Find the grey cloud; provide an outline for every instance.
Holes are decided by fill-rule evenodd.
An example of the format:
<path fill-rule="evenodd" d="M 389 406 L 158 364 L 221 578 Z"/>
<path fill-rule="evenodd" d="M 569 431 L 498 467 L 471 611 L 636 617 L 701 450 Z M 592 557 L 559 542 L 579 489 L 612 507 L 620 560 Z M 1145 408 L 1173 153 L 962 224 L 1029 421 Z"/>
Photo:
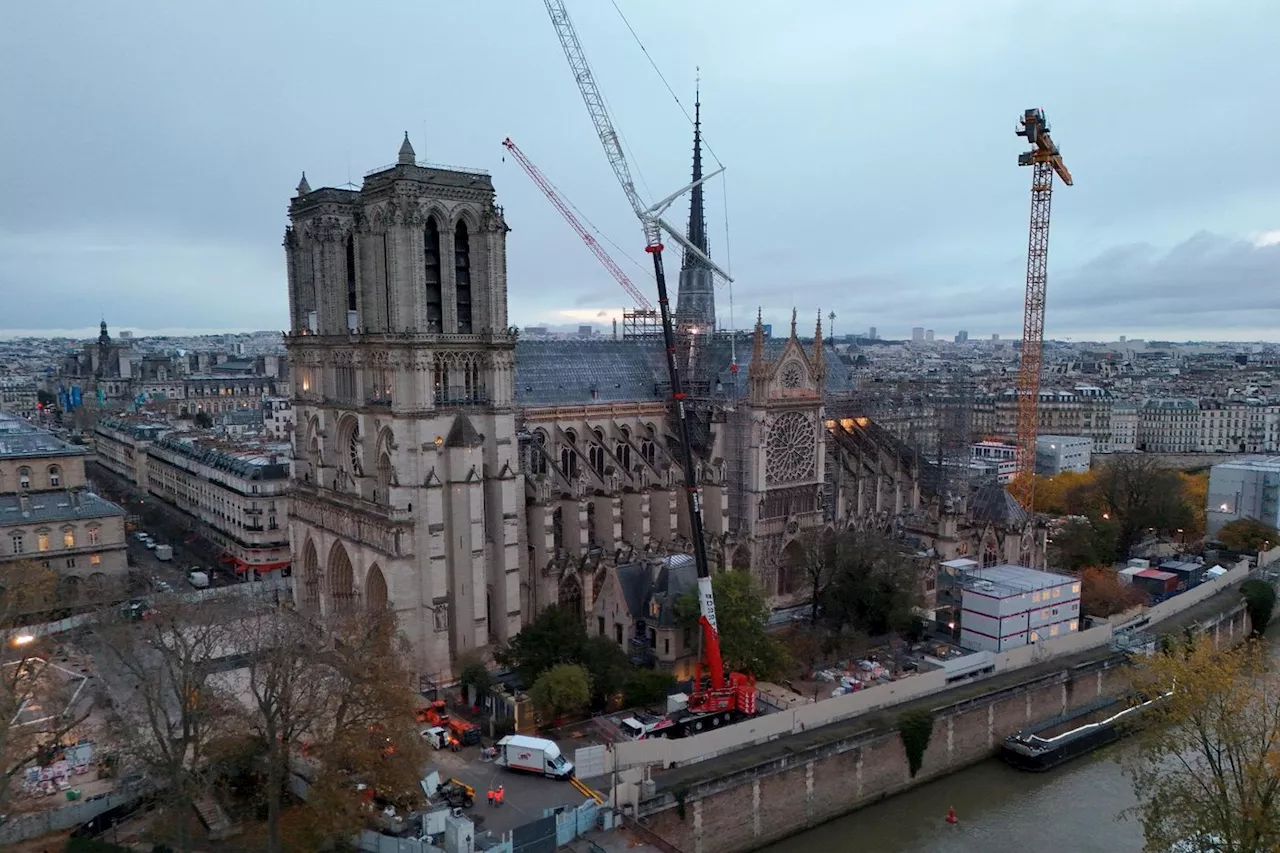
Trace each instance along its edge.
<path fill-rule="evenodd" d="M 1220 4 L 1142 0 L 1044 5 L 1030 0 L 872 4 L 817 0 L 783 16 L 766 0 L 653 0 L 643 11 L 621 6 L 688 108 L 696 65 L 702 68 L 704 131 L 727 172 L 707 187 L 712 256 L 734 268 L 735 321 L 744 326 L 760 303 L 777 324 L 791 311 L 835 310 L 838 330 L 877 326 L 884 334 L 905 334 L 913 325 L 1016 333 L 1020 319 L 1028 176 L 1014 165 L 1020 145 L 1011 128 L 1022 107 L 1045 106 L 1078 182 L 1056 199 L 1048 330 L 1183 328 L 1189 312 L 1240 329 L 1273 303 L 1274 256 L 1226 238 L 1184 239 L 1202 229 L 1229 236 L 1273 229 L 1280 174 L 1252 165 L 1269 161 L 1280 114 L 1258 107 L 1257 80 L 1280 79 L 1279 6 L 1259 0 Z M 541 4 L 486 0 L 450 4 L 392 0 L 378 6 L 378 49 L 352 41 L 350 9 L 338 3 L 272 4 L 226 0 L 215 15 L 196 5 L 117 0 L 68 13 L 55 3 L 11 4 L 0 39 L 0 111 L 11 119 L 0 139 L 0 160 L 11 165 L 0 215 L 0 291 L 10 298 L 0 327 L 92 327 L 104 311 L 114 325 L 269 328 L 284 324 L 285 276 L 280 242 L 288 199 L 303 169 L 314 187 L 360 181 L 365 171 L 391 161 L 406 129 L 423 159 L 490 169 L 512 228 L 508 253 L 512 323 L 552 320 L 562 311 L 607 312 L 629 301 L 499 145 L 509 133 L 584 216 L 627 252 L 605 246 L 652 300 L 640 232 L 603 156 Z M 641 192 L 659 198 L 688 180 L 690 130 L 610 4 L 573 0 L 570 9 L 624 139 Z M 1155 122 L 1163 144 L 1151 145 L 1146 122 Z"/>

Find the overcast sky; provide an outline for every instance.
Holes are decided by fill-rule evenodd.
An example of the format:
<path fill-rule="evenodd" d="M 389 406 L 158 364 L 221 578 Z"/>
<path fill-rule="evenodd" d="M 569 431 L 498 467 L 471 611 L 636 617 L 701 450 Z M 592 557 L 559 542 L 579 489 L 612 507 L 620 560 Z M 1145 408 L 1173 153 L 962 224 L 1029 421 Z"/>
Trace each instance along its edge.
<path fill-rule="evenodd" d="M 883 337 L 909 335 L 911 326 L 1016 338 L 1021 324 L 1030 170 L 1017 168 L 1016 119 L 1025 107 L 1044 107 L 1077 185 L 1054 192 L 1047 330 L 1055 338 L 1274 339 L 1280 299 L 1280 171 L 1273 167 L 1280 124 L 1273 91 L 1280 74 L 1280 5 L 1272 0 L 1072 0 L 758 2 L 754 0 L 617 0 L 648 51 L 689 110 L 700 65 L 707 141 L 728 172 L 708 188 L 712 255 L 734 273 L 732 322 L 745 327 L 760 304 L 768 322 L 835 311 L 837 333 L 877 327 Z M 489 169 L 508 217 L 511 317 L 517 325 L 608 322 L 628 299 L 500 146 L 507 134 L 624 254 L 605 244 L 643 289 L 653 285 L 641 266 L 643 237 L 605 160 L 542 3 L 532 0 L 181 3 L 113 0 L 108 3 L 7 3 L 0 31 L 0 174 L 0 329 L 82 329 L 105 317 L 113 328 L 227 330 L 285 328 L 287 297 L 282 239 L 288 201 L 304 168 L 312 187 L 342 185 L 393 159 L 407 129 L 421 159 Z M 642 193 L 659 199 L 688 181 L 692 129 L 609 0 L 571 0 L 567 3 L 627 147 Z M 718 291 L 721 325 L 730 321 L 728 288 Z"/>

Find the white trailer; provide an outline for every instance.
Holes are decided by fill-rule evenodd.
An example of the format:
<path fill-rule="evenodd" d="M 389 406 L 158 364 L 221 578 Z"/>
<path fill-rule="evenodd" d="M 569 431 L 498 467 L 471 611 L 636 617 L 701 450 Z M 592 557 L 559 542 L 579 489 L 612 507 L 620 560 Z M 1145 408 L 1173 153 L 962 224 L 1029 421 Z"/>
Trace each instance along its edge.
<path fill-rule="evenodd" d="M 173 550 L 171 545 L 158 545 L 155 549 L 155 555 L 158 560 L 165 561 L 173 560 Z"/>
<path fill-rule="evenodd" d="M 558 746 L 551 740 L 520 735 L 511 735 L 501 738 L 496 745 L 497 753 L 495 764 L 509 769 L 539 774 L 550 778 L 565 779 L 571 778 L 574 773 L 574 765 L 563 756 Z"/>

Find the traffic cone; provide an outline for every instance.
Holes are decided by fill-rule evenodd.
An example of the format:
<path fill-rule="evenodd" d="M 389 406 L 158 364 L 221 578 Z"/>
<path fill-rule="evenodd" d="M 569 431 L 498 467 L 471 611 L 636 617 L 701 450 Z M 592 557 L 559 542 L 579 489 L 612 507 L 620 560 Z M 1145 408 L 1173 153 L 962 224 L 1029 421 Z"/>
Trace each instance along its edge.
<path fill-rule="evenodd" d="M 954 807 L 949 807 L 945 820 L 949 824 L 958 824 L 958 819 Z"/>

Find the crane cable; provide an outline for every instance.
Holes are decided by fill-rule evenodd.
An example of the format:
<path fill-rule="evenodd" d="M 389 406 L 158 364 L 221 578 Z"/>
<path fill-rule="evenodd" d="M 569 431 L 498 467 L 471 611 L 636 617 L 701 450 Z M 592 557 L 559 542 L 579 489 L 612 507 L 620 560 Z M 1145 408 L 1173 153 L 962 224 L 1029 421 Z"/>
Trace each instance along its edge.
<path fill-rule="evenodd" d="M 688 111 L 662 72 L 619 6 L 616 0 L 611 0 L 613 6 L 661 81 L 690 124 L 693 124 L 693 118 Z M 715 161 L 717 166 L 723 166 L 704 137 L 703 145 Z"/>

